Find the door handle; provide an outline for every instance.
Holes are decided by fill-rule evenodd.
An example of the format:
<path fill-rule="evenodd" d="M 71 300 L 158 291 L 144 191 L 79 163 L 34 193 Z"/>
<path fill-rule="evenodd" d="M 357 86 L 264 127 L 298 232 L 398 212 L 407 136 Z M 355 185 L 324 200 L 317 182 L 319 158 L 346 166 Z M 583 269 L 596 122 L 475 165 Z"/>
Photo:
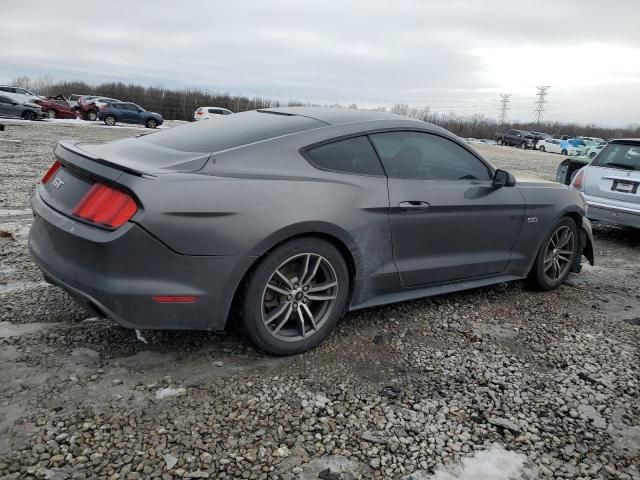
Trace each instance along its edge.
<path fill-rule="evenodd" d="M 428 202 L 420 201 L 403 201 L 398 204 L 398 206 L 403 213 L 416 213 L 425 211 L 429 208 L 430 204 Z"/>

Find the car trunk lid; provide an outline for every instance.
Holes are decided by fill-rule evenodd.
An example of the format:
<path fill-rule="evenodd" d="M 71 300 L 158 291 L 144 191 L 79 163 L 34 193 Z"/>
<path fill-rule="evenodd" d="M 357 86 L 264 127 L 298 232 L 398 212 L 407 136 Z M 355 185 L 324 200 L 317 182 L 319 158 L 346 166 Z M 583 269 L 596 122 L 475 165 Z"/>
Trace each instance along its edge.
<path fill-rule="evenodd" d="M 163 174 L 192 172 L 201 169 L 207 162 L 209 154 L 177 151 L 151 144 L 121 141 L 102 145 L 85 145 L 66 140 L 59 143 L 54 152 L 59 166 L 41 186 L 39 192 L 44 202 L 59 212 L 72 217 L 74 211 L 92 188 L 97 184 L 103 184 L 124 192 L 135 198 L 134 192 L 129 192 L 120 180 L 125 174 L 151 179 Z"/>

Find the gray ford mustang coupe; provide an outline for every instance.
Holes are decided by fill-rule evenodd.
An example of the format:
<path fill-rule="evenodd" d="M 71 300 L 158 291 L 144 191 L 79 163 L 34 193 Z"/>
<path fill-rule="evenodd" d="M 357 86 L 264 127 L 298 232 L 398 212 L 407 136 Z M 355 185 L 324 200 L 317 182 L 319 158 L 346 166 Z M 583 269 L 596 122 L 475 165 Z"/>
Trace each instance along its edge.
<path fill-rule="evenodd" d="M 583 254 L 593 264 L 592 235 L 581 194 L 557 183 L 520 179 L 493 166 L 457 137 L 434 125 L 380 112 L 314 108 L 282 108 L 244 112 L 105 144 L 86 144 L 62 140 L 55 150 L 55 162 L 43 178 L 31 201 L 35 217 L 29 238 L 30 252 L 49 282 L 60 286 L 95 314 L 131 328 L 219 330 L 237 316 L 256 347 L 273 354 L 284 355 L 305 351 L 323 340 L 346 311 L 526 278 L 543 290 L 557 288 L 571 271 L 579 271 Z"/>

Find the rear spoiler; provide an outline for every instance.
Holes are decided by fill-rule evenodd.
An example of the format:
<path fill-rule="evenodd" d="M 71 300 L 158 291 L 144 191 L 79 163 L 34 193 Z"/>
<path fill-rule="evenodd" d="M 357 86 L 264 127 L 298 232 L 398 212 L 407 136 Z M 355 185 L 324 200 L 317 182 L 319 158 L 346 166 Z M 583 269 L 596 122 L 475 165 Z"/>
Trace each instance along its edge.
<path fill-rule="evenodd" d="M 84 167 L 72 156 L 78 156 L 92 161 L 108 167 L 114 168 L 122 172 L 133 174 L 138 176 L 147 175 L 146 173 L 135 169 L 100 158 L 79 147 L 80 141 L 69 139 L 61 139 L 54 151 L 55 156 L 64 163 L 67 162 L 82 168 Z"/>

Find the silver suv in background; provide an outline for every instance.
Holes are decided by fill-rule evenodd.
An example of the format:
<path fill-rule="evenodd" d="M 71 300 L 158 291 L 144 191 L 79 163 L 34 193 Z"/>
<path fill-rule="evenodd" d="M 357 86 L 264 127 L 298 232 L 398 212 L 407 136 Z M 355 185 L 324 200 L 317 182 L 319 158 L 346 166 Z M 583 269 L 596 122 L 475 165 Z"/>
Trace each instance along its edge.
<path fill-rule="evenodd" d="M 613 223 L 640 228 L 640 139 L 620 139 L 609 142 L 593 160 L 590 164 L 578 171 L 571 183 L 571 187 L 582 192 L 588 208 L 587 215 L 590 219 L 606 221 Z"/>

